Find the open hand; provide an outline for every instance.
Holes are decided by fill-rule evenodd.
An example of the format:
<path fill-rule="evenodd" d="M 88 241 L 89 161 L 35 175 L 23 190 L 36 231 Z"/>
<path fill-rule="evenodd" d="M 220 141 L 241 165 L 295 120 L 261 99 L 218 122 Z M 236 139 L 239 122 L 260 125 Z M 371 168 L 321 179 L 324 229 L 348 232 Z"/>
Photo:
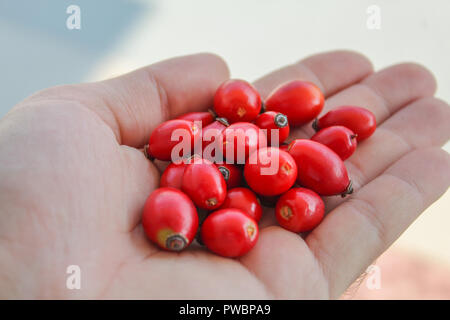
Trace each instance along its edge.
<path fill-rule="evenodd" d="M 140 224 L 143 205 L 148 195 L 157 187 L 160 173 L 155 165 L 145 158 L 141 150 L 153 129 L 161 122 L 184 113 L 210 107 L 215 89 L 229 77 L 227 66 L 217 55 L 201 54 L 168 60 L 111 80 L 88 84 L 61 86 L 42 91 L 20 103 L 0 121 L 0 298 L 220 298 L 227 299 L 250 298 L 336 298 L 433 202 L 448 189 L 450 178 L 450 156 L 439 148 L 450 138 L 450 108 L 446 103 L 433 97 L 436 85 L 432 75 L 422 67 L 414 64 L 401 64 L 373 73 L 371 63 L 360 54 L 340 51 L 316 55 L 268 74 L 254 83 L 264 99 L 273 88 L 286 81 L 297 79 L 313 81 L 322 89 L 326 97 L 324 112 L 343 104 L 359 105 L 369 109 L 376 115 L 378 128 L 373 136 L 359 145 L 357 151 L 346 163 L 355 191 L 349 198 L 331 197 L 325 199 L 328 215 L 317 228 L 303 237 L 276 226 L 273 213 L 267 210 L 262 220 L 259 241 L 252 251 L 240 259 L 225 259 L 194 245 L 180 254 L 160 251 L 146 239 Z M 66 267 L 77 264 L 81 269 L 81 290 L 66 289 Z M 293 131 L 292 138 L 309 138 L 313 133 L 311 125 Z"/>

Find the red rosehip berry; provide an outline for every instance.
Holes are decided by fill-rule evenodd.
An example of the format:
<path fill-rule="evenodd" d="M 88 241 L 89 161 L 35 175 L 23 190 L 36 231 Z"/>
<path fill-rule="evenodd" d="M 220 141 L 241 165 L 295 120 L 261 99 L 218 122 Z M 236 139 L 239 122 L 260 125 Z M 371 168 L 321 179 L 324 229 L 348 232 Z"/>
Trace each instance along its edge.
<path fill-rule="evenodd" d="M 235 188 L 241 185 L 242 181 L 242 174 L 241 170 L 238 166 L 231 164 L 224 163 L 220 164 L 216 164 L 217 167 L 222 174 L 225 180 L 227 185 L 227 189 Z"/>
<path fill-rule="evenodd" d="M 255 120 L 261 109 L 261 99 L 259 94 L 253 86 L 247 82 L 242 80 L 231 79 L 223 83 L 217 90 L 214 97 L 214 109 L 218 116 L 226 118 L 230 123 L 241 122 L 249 122 Z"/>
<path fill-rule="evenodd" d="M 353 192 L 346 168 L 343 162 L 337 154 L 325 145 L 311 140 L 303 139 L 295 139 L 289 146 L 289 153 L 294 158 L 298 168 L 302 168 L 298 172 L 297 182 L 301 185 L 310 189 L 321 195 L 328 196 L 339 194 L 344 196 Z"/>
<path fill-rule="evenodd" d="M 202 225 L 201 232 L 201 238 L 206 247 L 213 252 L 219 255 L 227 257 L 239 257 L 243 255 L 253 248 L 258 238 L 259 233 L 257 223 L 251 218 L 239 209 L 228 208 L 219 210 L 212 213 L 206 218 Z"/>
<path fill-rule="evenodd" d="M 267 147 L 254 152 L 249 158 L 244 168 L 244 176 L 251 189 L 257 193 L 266 196 L 272 196 L 281 194 L 287 191 L 295 183 L 297 176 L 297 166 L 292 156 L 287 152 L 274 147 Z"/>
<path fill-rule="evenodd" d="M 262 215 L 262 208 L 257 197 L 250 189 L 246 188 L 239 187 L 228 190 L 227 195 L 223 204 L 219 209 L 233 208 L 241 210 L 257 222 L 259 221 Z"/>
<path fill-rule="evenodd" d="M 187 165 L 196 159 L 200 159 L 202 158 L 198 155 L 195 154 L 190 157 L 179 162 L 175 163 L 173 162 L 168 165 L 162 174 L 160 178 L 160 187 L 170 187 L 174 188 L 181 189 L 184 172 Z"/>
<path fill-rule="evenodd" d="M 323 108 L 324 102 L 324 96 L 317 86 L 310 82 L 295 80 L 281 85 L 271 93 L 265 102 L 266 111 L 274 111 L 282 113 L 288 117 L 289 123 L 292 127 L 299 126 L 312 120 L 319 115 Z"/>
<path fill-rule="evenodd" d="M 315 120 L 312 127 L 317 131 L 324 128 L 337 125 L 343 126 L 354 132 L 357 136 L 357 141 L 359 142 L 371 136 L 374 132 L 376 128 L 376 119 L 374 114 L 368 110 L 364 108 L 353 106 L 342 106 L 330 111 L 320 118 Z"/>
<path fill-rule="evenodd" d="M 212 113 L 210 112 L 192 112 L 185 114 L 178 117 L 176 118 L 179 119 L 186 120 L 194 122 L 197 121 L 201 121 L 202 127 L 203 128 L 210 124 L 214 121 L 214 117 Z"/>
<path fill-rule="evenodd" d="M 202 129 L 202 154 L 203 158 L 210 160 L 212 162 L 214 162 L 216 156 L 216 152 L 217 148 L 220 153 L 217 157 L 221 157 L 222 155 L 221 144 L 215 143 L 216 139 L 222 139 L 221 133 L 229 126 L 227 119 L 221 118 L 216 118 L 216 120 L 207 126 Z"/>
<path fill-rule="evenodd" d="M 284 228 L 296 233 L 309 231 L 316 227 L 322 220 L 324 215 L 324 203 L 318 194 L 311 190 L 303 188 L 294 188 L 291 189 L 281 196 L 276 205 L 275 213 L 278 223 Z"/>
<path fill-rule="evenodd" d="M 225 199 L 227 190 L 226 187 L 226 182 L 218 168 L 208 160 L 204 159 L 194 159 L 193 163 L 188 164 L 184 172 L 182 183 L 182 189 L 192 200 L 197 206 L 203 209 L 212 210 L 217 208 L 222 204 Z"/>
<path fill-rule="evenodd" d="M 223 140 L 223 154 L 227 163 L 244 164 L 249 155 L 260 147 L 265 147 L 267 139 L 264 133 L 254 124 L 245 122 L 239 122 L 231 125 L 222 132 Z"/>
<path fill-rule="evenodd" d="M 154 158 L 165 161 L 171 160 L 172 153 L 172 149 L 184 139 L 189 139 L 191 149 L 189 154 L 176 154 L 175 157 L 188 157 L 193 149 L 195 140 L 199 138 L 200 132 L 195 124 L 191 121 L 175 119 L 164 122 L 154 129 L 150 137 L 149 142 L 148 151 Z M 178 129 L 187 135 L 179 138 L 178 140 L 172 141 L 172 133 Z"/>
<path fill-rule="evenodd" d="M 160 186 L 161 188 L 166 187 L 170 187 L 178 189 L 181 189 L 182 181 L 185 169 L 187 165 L 184 161 L 179 163 L 170 163 L 166 168 L 162 174 L 160 180 Z"/>
<path fill-rule="evenodd" d="M 357 145 L 356 135 L 349 129 L 345 127 L 341 126 L 333 126 L 322 129 L 312 136 L 311 140 L 318 142 L 325 145 L 338 154 L 340 158 L 344 161 L 352 155 L 356 149 Z"/>
<path fill-rule="evenodd" d="M 195 236 L 198 228 L 198 217 L 196 209 L 189 197 L 177 189 L 171 188 L 161 188 L 152 192 L 145 202 L 142 219 L 143 228 L 149 239 L 162 248 L 171 251 L 179 251 L 184 249 L 191 243 Z"/>
<path fill-rule="evenodd" d="M 261 129 L 266 129 L 267 131 L 266 133 L 267 137 L 268 145 L 272 145 L 272 132 L 278 132 L 278 141 L 276 145 L 278 146 L 287 139 L 290 130 L 287 117 L 283 114 L 272 111 L 268 111 L 259 115 L 255 121 L 255 124 Z"/>

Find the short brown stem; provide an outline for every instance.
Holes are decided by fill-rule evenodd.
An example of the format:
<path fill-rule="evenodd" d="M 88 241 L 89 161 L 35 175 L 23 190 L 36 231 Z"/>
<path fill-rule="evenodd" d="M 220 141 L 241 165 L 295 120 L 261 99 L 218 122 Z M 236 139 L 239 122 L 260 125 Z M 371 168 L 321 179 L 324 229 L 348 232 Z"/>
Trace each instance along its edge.
<path fill-rule="evenodd" d="M 317 118 L 315 119 L 314 120 L 312 124 L 312 127 L 316 132 L 320 130 L 320 128 L 318 124 L 318 120 Z"/>
<path fill-rule="evenodd" d="M 264 102 L 265 101 L 261 101 L 261 107 L 260 114 L 264 113 L 265 111 L 266 113 L 266 106 Z"/>
<path fill-rule="evenodd" d="M 220 117 L 216 118 L 216 121 L 220 122 L 222 124 L 227 127 L 229 126 L 229 123 L 227 119 L 225 118 Z"/>
<path fill-rule="evenodd" d="M 353 191 L 352 180 L 350 180 L 348 185 L 343 193 L 341 193 L 341 197 L 343 198 L 350 194 L 352 194 L 354 190 Z"/>
<path fill-rule="evenodd" d="M 209 108 L 208 111 L 213 117 L 215 120 L 217 117 L 217 115 L 213 109 Z"/>
<path fill-rule="evenodd" d="M 145 145 L 143 151 L 145 156 L 148 160 L 153 161 L 155 158 L 152 156 L 151 155 L 149 152 L 148 147 L 149 149 L 149 145 L 147 145 L 149 144 Z"/>

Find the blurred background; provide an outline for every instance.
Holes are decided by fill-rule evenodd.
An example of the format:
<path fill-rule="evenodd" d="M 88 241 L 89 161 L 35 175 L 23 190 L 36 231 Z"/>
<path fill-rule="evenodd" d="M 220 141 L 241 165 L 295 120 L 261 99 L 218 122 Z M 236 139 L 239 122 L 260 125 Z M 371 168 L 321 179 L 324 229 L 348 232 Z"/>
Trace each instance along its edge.
<path fill-rule="evenodd" d="M 438 83 L 438 97 L 450 102 L 450 0 L 421 1 L 417 0 L 342 0 L 338 1 L 328 0 L 225 0 L 117 0 L 113 1 L 103 0 L 0 0 L 0 118 L 19 101 L 36 91 L 53 85 L 100 80 L 123 73 L 169 57 L 205 51 L 218 53 L 228 62 L 233 77 L 254 80 L 269 71 L 317 52 L 339 49 L 350 49 L 359 51 L 371 58 L 376 69 L 404 61 L 415 61 L 427 66 L 436 76 Z M 430 207 L 400 238 L 390 249 L 375 262 L 369 277 L 355 284 L 343 298 L 348 299 L 450 299 L 450 191 Z M 80 9 L 80 29 L 67 28 L 67 20 L 75 11 L 66 12 L 72 4 Z M 375 283 L 370 275 L 375 271 L 380 274 Z M 450 143 L 443 147 L 450 152 Z"/>

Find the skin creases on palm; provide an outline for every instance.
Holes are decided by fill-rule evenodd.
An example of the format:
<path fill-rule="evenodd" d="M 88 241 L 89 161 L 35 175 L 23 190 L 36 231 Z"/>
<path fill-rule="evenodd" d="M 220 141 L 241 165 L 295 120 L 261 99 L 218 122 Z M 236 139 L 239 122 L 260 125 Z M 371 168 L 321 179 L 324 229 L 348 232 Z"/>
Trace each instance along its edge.
<path fill-rule="evenodd" d="M 139 223 L 144 200 L 158 185 L 160 171 L 140 151 L 153 128 L 162 121 L 192 111 L 209 108 L 215 89 L 230 76 L 227 67 L 221 58 L 211 54 L 199 54 L 167 60 L 117 78 L 95 83 L 56 87 L 42 91 L 20 103 L 0 121 L 0 297 L 5 298 L 289 298 L 337 298 L 412 222 L 416 217 L 448 189 L 450 161 L 448 154 L 439 148 L 450 138 L 450 111 L 446 103 L 433 97 L 436 86 L 433 76 L 424 68 L 415 64 L 399 64 L 374 73 L 367 58 L 353 52 L 337 51 L 315 55 L 269 74 L 253 83 L 264 99 L 273 88 L 286 81 L 296 79 L 312 81 L 325 93 L 326 101 L 324 112 L 343 104 L 363 105 L 374 113 L 377 119 L 378 129 L 372 137 L 359 145 L 354 155 L 345 161 L 356 192 L 346 199 L 335 197 L 326 198 L 327 217 L 315 230 L 302 237 L 277 227 L 271 209 L 266 209 L 260 223 L 261 233 L 257 244 L 251 252 L 239 259 L 227 259 L 209 253 L 195 244 L 182 253 L 161 252 L 147 240 Z M 81 289 L 68 289 L 68 266 L 79 266 Z M 291 138 L 308 138 L 314 133 L 309 125 L 292 131 Z"/>

